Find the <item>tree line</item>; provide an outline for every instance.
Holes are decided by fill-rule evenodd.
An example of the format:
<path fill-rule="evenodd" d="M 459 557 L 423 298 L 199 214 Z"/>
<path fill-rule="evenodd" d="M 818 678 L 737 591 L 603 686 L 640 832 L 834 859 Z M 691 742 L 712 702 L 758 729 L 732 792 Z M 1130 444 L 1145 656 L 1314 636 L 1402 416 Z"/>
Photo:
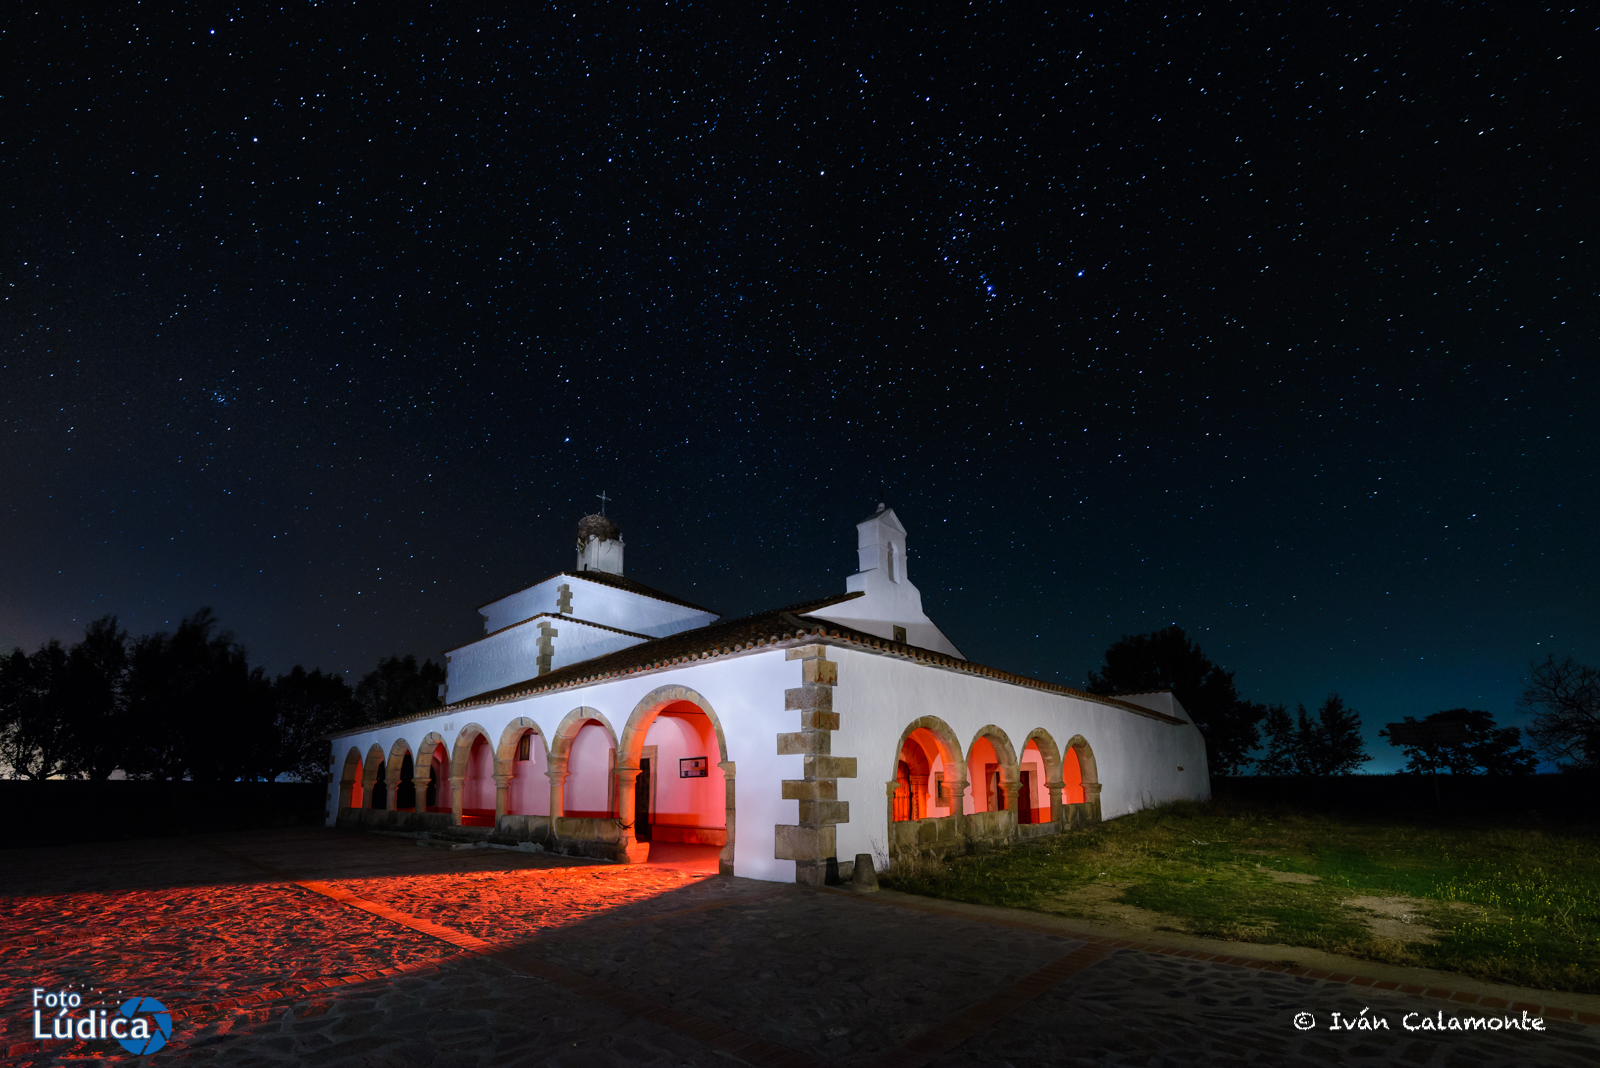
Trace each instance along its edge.
<path fill-rule="evenodd" d="M 1350 774 L 1374 758 L 1365 751 L 1360 714 L 1335 693 L 1329 694 L 1314 714 L 1301 703 L 1292 715 L 1284 704 L 1271 705 L 1245 700 L 1237 690 L 1233 673 L 1212 662 L 1179 626 L 1144 634 L 1125 636 L 1107 649 L 1101 669 L 1089 673 L 1085 689 L 1100 695 L 1128 694 L 1170 689 L 1206 738 L 1210 770 L 1215 774 L 1316 775 Z M 1461 708 L 1403 717 L 1406 723 L 1451 724 L 1450 741 L 1429 745 L 1403 744 L 1386 729 L 1378 734 L 1404 750 L 1407 773 L 1518 775 L 1535 772 L 1542 755 L 1564 769 L 1600 770 L 1600 672 L 1573 660 L 1549 658 L 1531 665 L 1529 683 L 1517 705 L 1532 716 L 1527 746 L 1520 727 L 1498 727 L 1491 712 Z"/>
<path fill-rule="evenodd" d="M 204 607 L 170 631 L 132 638 L 111 615 L 88 624 L 82 639 L 67 648 L 54 639 L 30 655 L 17 648 L 0 660 L 0 775 L 21 778 L 107 778 L 114 772 L 145 779 L 321 781 L 328 773 L 327 733 L 436 709 L 445 668 L 413 656 L 384 658 L 352 688 L 340 674 L 296 667 L 274 678 L 248 663 L 247 652 Z M 1314 712 L 1248 701 L 1238 693 L 1233 674 L 1213 662 L 1175 625 L 1149 634 L 1126 636 L 1107 649 L 1100 671 L 1089 673 L 1085 689 L 1102 696 L 1171 689 L 1206 738 L 1210 768 L 1216 774 L 1333 775 L 1351 773 L 1372 759 L 1362 740 L 1360 714 L 1334 693 Z M 1489 711 L 1463 709 L 1436 711 L 1419 721 L 1457 723 L 1451 744 L 1403 747 L 1408 771 L 1506 775 L 1532 773 L 1541 754 L 1564 767 L 1600 769 L 1600 672 L 1569 659 L 1535 663 L 1519 706 L 1532 715 L 1528 748 L 1518 727 L 1498 727 Z"/>
<path fill-rule="evenodd" d="M 68 647 L 53 639 L 30 655 L 17 648 L 0 661 L 0 775 L 16 778 L 107 778 L 117 771 L 136 779 L 323 781 L 329 772 L 326 733 L 425 711 L 441 705 L 437 692 L 446 675 L 442 666 L 410 656 L 384 658 L 352 688 L 340 674 L 295 666 L 287 673 L 270 678 L 207 608 L 202 608 L 171 631 L 131 637 L 111 615 L 88 624 L 81 640 Z"/>

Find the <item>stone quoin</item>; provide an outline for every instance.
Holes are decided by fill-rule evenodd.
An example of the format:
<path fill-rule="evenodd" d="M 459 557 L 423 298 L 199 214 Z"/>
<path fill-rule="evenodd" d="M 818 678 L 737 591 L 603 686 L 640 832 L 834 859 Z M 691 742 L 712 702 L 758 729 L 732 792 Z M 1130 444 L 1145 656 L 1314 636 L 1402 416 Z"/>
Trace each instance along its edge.
<path fill-rule="evenodd" d="M 480 606 L 484 637 L 447 652 L 447 679 L 438 710 L 332 735 L 328 825 L 431 832 L 444 838 L 478 838 L 624 862 L 646 861 L 655 842 L 700 849 L 725 874 L 814 885 L 850 880 L 858 855 L 891 864 L 1056 833 L 1174 799 L 1205 799 L 1211 794 L 1203 737 L 1171 693 L 1103 697 L 970 662 L 927 615 L 908 573 L 905 527 L 883 505 L 857 525 L 858 568 L 841 594 L 733 620 L 624 577 L 622 531 L 610 517 L 588 515 L 578 525 L 576 567 Z"/>

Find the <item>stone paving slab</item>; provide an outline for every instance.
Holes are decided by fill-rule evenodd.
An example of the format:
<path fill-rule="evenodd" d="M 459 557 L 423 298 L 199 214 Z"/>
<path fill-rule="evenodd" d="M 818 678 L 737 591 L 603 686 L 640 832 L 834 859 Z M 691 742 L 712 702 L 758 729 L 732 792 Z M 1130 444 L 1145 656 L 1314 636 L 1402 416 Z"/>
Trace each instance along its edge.
<path fill-rule="evenodd" d="M 111 986 L 163 998 L 180 1018 L 161 1064 L 368 1066 L 635 1065 L 1211 1064 L 1590 1065 L 1600 1063 L 1600 1028 L 1549 1018 L 1544 1032 L 1406 1032 L 1405 1014 L 1489 1015 L 1489 1008 L 1318 977 L 1174 954 L 1036 923 L 1025 913 L 988 917 L 926 901 L 907 908 L 878 899 L 690 872 L 605 865 L 502 852 L 441 853 L 379 836 L 309 829 L 136 844 L 8 851 L 0 875 L 0 927 L 11 961 L 0 965 L 6 1029 L 0 1050 L 8 1064 L 41 1065 L 127 1057 L 111 1042 L 33 1043 L 22 997 L 31 985 Z M 1333 1012 L 1347 1019 L 1385 1018 L 1387 1029 L 1330 1032 Z M 99 916 L 115 919 L 83 946 L 65 936 Z M 1317 1018 L 1309 1031 L 1294 1026 L 1302 1011 Z"/>

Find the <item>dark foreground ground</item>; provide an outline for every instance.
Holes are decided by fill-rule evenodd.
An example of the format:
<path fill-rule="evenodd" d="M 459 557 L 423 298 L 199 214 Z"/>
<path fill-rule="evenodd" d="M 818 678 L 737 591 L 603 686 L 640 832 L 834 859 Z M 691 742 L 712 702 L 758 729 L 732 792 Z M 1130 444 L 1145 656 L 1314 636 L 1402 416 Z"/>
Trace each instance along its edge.
<path fill-rule="evenodd" d="M 21 1066 L 132 1058 L 114 1041 L 33 1041 L 32 988 L 70 989 L 111 1010 L 131 995 L 157 998 L 174 1012 L 173 1038 L 148 1064 L 389 1066 L 606 1065 L 1186 1065 L 1199 1064 L 1592 1065 L 1600 1063 L 1600 998 L 1493 987 L 1463 978 L 1322 957 L 1310 952 L 1144 933 L 1136 943 L 1086 923 L 896 895 L 817 891 L 665 867 L 622 867 L 497 851 L 440 852 L 392 837 L 312 829 L 6 851 L 0 875 L 0 997 L 5 1005 L 0 1060 Z M 1543 1017 L 1545 1031 L 1407 1031 L 1406 1021 L 1520 1017 Z M 1386 1020 L 1387 1029 L 1330 1032 L 1333 1017 Z"/>

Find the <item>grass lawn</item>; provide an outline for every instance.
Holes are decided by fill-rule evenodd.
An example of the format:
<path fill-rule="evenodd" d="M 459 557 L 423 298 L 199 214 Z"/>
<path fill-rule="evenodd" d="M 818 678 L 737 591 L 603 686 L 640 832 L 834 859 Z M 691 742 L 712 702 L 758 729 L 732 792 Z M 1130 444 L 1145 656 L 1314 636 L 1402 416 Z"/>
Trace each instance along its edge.
<path fill-rule="evenodd" d="M 885 875 L 884 885 L 911 893 L 1241 941 L 1310 947 L 1377 961 L 1455 970 L 1479 977 L 1546 989 L 1600 993 L 1600 834 L 1590 829 L 1321 815 L 1274 807 L 1215 801 L 1172 804 L 1105 823 L 1099 827 L 933 865 L 903 865 Z"/>

